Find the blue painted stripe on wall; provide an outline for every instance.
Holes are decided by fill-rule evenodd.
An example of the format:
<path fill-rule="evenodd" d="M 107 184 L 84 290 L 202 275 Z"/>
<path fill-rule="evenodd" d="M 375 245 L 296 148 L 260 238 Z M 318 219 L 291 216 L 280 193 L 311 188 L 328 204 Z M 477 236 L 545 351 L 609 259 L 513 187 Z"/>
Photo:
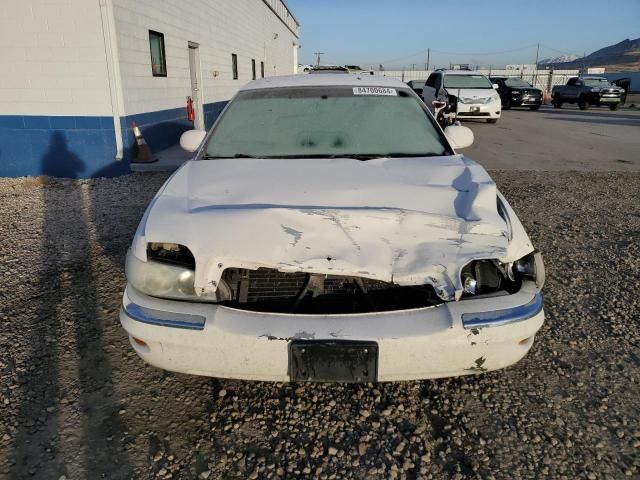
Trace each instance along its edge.
<path fill-rule="evenodd" d="M 115 134 L 112 116 L 33 116 L 11 115 L 0 116 L 0 176 L 9 177 L 45 175 L 73 178 L 110 177 L 129 173 L 129 162 L 136 156 L 136 143 L 130 126 L 133 120 L 140 126 L 146 141 L 154 152 L 178 144 L 181 133 L 194 127 L 186 118 L 186 108 L 179 108 L 127 116 L 120 119 L 123 130 L 124 160 L 115 161 Z M 216 102 L 204 105 L 205 125 L 208 130 L 228 102 Z"/>
<path fill-rule="evenodd" d="M 12 177 L 46 175 L 71 178 L 85 178 L 103 176 L 117 176 L 129 171 L 128 163 L 115 161 L 115 135 L 113 127 L 109 129 L 81 129 L 75 127 L 67 129 L 41 128 L 26 129 L 0 128 L 0 176 Z M 31 125 L 44 125 L 45 120 L 27 122 Z"/>

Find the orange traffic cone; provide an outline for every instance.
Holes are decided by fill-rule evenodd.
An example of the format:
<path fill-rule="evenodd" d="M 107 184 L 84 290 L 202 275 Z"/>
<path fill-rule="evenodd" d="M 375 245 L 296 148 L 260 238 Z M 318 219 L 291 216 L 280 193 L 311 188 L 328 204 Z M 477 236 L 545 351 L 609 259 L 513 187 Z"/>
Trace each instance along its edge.
<path fill-rule="evenodd" d="M 548 105 L 550 101 L 550 96 L 548 90 L 545 89 L 543 93 L 543 103 L 544 105 Z"/>
<path fill-rule="evenodd" d="M 135 122 L 131 123 L 132 128 L 136 141 L 138 147 L 137 156 L 133 163 L 151 163 L 157 161 L 157 158 L 154 157 L 152 152 L 150 148 L 147 144 L 142 134 L 140 129 Z"/>

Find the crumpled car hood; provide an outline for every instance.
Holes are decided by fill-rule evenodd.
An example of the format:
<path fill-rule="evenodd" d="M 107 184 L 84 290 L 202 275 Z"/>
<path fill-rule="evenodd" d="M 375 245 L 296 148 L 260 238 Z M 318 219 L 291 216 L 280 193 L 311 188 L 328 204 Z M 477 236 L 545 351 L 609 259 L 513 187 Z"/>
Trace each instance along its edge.
<path fill-rule="evenodd" d="M 442 298 L 451 299 L 461 294 L 460 269 L 472 259 L 504 258 L 508 245 L 508 227 L 496 208 L 497 187 L 482 167 L 461 155 L 443 157 L 378 159 L 366 161 L 347 159 L 235 159 L 190 161 L 176 172 L 153 201 L 137 234 L 138 256 L 146 258 L 140 250 L 148 242 L 173 242 L 186 245 L 196 258 L 196 290 L 201 294 L 214 292 L 225 268 L 273 268 L 283 271 L 358 276 L 406 285 L 432 284 Z"/>

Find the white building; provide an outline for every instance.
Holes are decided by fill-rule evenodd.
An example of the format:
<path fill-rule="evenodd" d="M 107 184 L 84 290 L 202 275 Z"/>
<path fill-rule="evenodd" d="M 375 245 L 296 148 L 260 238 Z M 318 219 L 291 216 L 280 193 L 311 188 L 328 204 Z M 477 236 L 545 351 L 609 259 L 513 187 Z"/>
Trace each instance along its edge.
<path fill-rule="evenodd" d="M 136 148 L 130 122 L 135 121 L 141 128 L 147 143 L 156 151 L 176 144 L 182 131 L 195 127 L 210 127 L 224 105 L 241 85 L 256 77 L 296 73 L 297 68 L 299 24 L 283 0 L 46 0 L 4 1 L 0 21 L 0 176 L 49 175 L 75 177 L 109 176 L 127 172 Z M 192 98 L 195 111 L 194 123 L 187 119 L 187 96 Z"/>

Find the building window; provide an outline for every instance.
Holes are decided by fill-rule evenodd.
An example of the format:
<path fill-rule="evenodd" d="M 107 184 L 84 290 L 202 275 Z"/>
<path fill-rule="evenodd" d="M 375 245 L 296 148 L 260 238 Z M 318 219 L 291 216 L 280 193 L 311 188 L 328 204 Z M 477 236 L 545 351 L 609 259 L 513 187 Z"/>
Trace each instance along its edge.
<path fill-rule="evenodd" d="M 165 48 L 164 39 L 164 35 L 161 33 L 149 30 L 149 35 L 150 48 L 152 72 L 154 77 L 167 77 Z"/>
<path fill-rule="evenodd" d="M 239 78 L 238 75 L 238 69 L 237 56 L 236 54 L 232 54 L 232 67 L 233 79 L 236 80 Z"/>
<path fill-rule="evenodd" d="M 265 74 L 264 66 L 264 62 L 262 60 L 261 63 L 261 77 L 264 78 Z"/>
<path fill-rule="evenodd" d="M 252 77 L 254 81 L 256 78 L 256 63 L 255 59 L 253 59 L 251 60 L 252 66 Z"/>

